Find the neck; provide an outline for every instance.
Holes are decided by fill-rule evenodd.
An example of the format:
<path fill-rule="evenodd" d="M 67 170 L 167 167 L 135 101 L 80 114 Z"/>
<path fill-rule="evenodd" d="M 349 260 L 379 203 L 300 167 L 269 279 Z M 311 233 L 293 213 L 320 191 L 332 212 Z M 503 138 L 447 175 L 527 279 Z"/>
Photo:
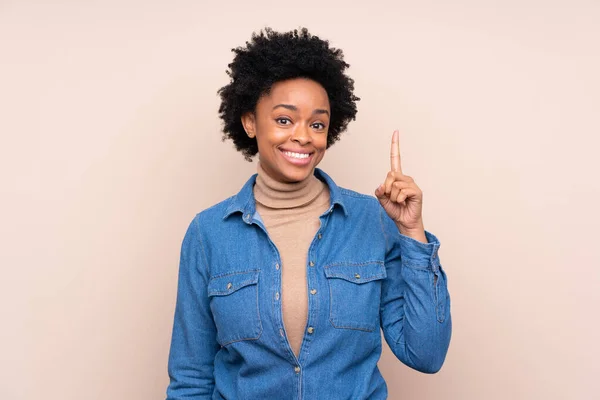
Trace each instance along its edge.
<path fill-rule="evenodd" d="M 260 161 L 258 161 L 257 170 L 258 176 L 253 190 L 256 201 L 264 206 L 272 208 L 292 208 L 304 206 L 312 202 L 325 188 L 325 184 L 318 179 L 314 174 L 310 174 L 307 178 L 301 181 L 292 183 L 280 182 L 269 176 L 262 167 Z"/>

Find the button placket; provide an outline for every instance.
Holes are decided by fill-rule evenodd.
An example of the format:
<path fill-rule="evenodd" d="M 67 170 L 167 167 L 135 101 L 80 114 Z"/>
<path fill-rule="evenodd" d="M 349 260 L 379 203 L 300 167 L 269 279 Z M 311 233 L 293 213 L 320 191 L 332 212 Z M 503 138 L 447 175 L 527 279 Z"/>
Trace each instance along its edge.
<path fill-rule="evenodd" d="M 315 274 L 315 265 L 314 252 L 319 243 L 317 242 L 313 242 L 309 251 L 309 259 L 308 266 L 310 267 L 307 273 L 308 284 L 310 288 L 312 283 L 318 280 Z M 313 319 L 313 317 L 311 317 L 312 313 L 316 312 L 316 306 L 317 298 L 313 299 L 309 299 L 309 307 L 308 311 L 309 315 L 309 321 Z M 309 335 L 313 335 L 315 327 L 309 325 L 306 329 L 306 333 Z M 314 287 L 309 290 L 310 295 L 314 296 L 318 292 Z M 316 236 L 318 240 L 322 240 L 323 235 L 320 229 Z M 323 221 L 320 222 L 323 224 Z"/>

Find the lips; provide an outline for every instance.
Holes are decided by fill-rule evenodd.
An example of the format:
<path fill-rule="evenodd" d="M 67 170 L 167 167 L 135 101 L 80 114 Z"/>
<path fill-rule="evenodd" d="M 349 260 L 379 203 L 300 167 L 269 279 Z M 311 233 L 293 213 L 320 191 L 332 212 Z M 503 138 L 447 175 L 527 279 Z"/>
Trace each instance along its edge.
<path fill-rule="evenodd" d="M 281 153 L 286 160 L 292 164 L 297 165 L 307 165 L 312 160 L 314 152 L 308 152 L 304 150 L 300 151 L 295 151 L 284 149 L 280 149 Z"/>
<path fill-rule="evenodd" d="M 312 154 L 312 152 L 305 149 L 301 149 L 297 150 L 288 148 L 280 148 L 281 151 L 285 152 L 289 152 L 301 154 Z"/>

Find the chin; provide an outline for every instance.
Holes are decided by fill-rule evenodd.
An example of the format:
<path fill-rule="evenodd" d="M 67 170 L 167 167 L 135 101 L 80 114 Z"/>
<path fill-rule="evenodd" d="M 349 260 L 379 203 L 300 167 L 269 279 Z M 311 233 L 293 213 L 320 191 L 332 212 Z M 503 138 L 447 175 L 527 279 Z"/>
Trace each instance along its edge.
<path fill-rule="evenodd" d="M 312 169 L 308 171 L 286 172 L 282 172 L 281 176 L 285 179 L 286 182 L 292 182 L 290 183 L 299 182 L 305 180 L 308 176 L 312 174 L 314 170 Z"/>
<path fill-rule="evenodd" d="M 309 165 L 311 166 L 304 166 L 300 168 L 287 165 L 279 170 L 279 176 L 287 182 L 298 182 L 304 180 L 311 175 L 314 174 L 314 170 L 315 166 Z"/>

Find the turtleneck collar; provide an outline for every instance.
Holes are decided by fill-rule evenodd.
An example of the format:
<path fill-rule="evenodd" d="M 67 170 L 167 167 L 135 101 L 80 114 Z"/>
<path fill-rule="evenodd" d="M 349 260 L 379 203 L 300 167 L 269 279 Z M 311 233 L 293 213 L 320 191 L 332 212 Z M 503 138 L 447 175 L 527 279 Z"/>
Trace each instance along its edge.
<path fill-rule="evenodd" d="M 262 167 L 260 161 L 257 162 L 257 175 L 255 184 L 253 190 L 256 201 L 266 207 L 280 209 L 286 209 L 300 207 L 309 204 L 319 196 L 326 187 L 326 184 L 320 180 L 313 174 L 310 175 L 305 179 L 299 182 L 289 183 L 280 182 L 270 177 Z"/>

